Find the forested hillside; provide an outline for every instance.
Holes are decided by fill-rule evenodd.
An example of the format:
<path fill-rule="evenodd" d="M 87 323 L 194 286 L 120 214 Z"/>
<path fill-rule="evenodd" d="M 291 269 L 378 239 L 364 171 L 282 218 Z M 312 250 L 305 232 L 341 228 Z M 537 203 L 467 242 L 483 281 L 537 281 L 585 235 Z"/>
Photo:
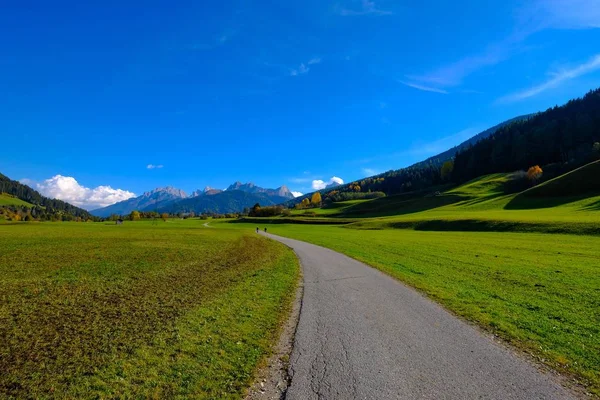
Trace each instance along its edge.
<path fill-rule="evenodd" d="M 494 134 L 456 155 L 452 175 L 453 181 L 462 182 L 486 174 L 500 172 L 509 172 L 526 169 L 533 165 L 540 165 L 546 174 L 555 176 L 573 169 L 593 160 L 600 151 L 600 118 L 600 88 L 590 92 L 581 99 L 572 100 L 560 107 L 554 107 L 527 120 L 515 123 L 500 129 Z"/>
<path fill-rule="evenodd" d="M 459 150 L 453 158 L 442 157 L 446 152 L 407 168 L 391 171 L 344 185 L 331 190 L 321 190 L 324 199 L 338 197 L 348 200 L 359 197 L 358 193 L 373 192 L 383 192 L 388 195 L 425 190 L 436 190 L 452 183 L 461 183 L 480 176 L 493 173 L 521 171 L 536 165 L 542 166 L 544 181 L 577 168 L 600 157 L 600 89 L 592 90 L 582 98 L 569 101 L 566 105 L 553 107 L 544 112 L 516 118 L 491 129 L 475 137 L 476 141 L 470 140 L 468 146 Z M 286 204 L 298 203 L 309 194 Z"/>
<path fill-rule="evenodd" d="M 527 120 L 536 114 L 529 114 L 510 119 L 492 127 L 474 136 L 458 145 L 437 155 L 415 164 L 411 167 L 420 167 L 432 164 L 442 165 L 445 162 L 452 159 L 459 152 L 468 148 L 483 139 L 492 135 L 502 128 L 517 122 Z"/>
<path fill-rule="evenodd" d="M 17 181 L 12 180 L 4 175 L 0 173 L 0 193 L 5 193 L 25 202 L 30 203 L 32 207 L 17 204 L 0 206 L 2 214 L 6 215 L 13 219 L 62 220 L 70 220 L 78 218 L 87 220 L 92 217 L 87 211 L 60 200 L 47 198 L 28 186 L 24 185 Z"/>

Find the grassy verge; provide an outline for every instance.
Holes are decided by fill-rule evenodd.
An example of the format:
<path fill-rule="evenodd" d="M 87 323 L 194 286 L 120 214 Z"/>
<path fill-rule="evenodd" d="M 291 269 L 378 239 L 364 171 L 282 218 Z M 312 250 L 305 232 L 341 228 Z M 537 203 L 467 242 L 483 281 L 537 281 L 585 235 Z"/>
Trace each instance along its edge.
<path fill-rule="evenodd" d="M 268 228 L 272 233 L 302 240 L 334 249 L 371 265 L 422 291 L 457 314 L 495 333 L 560 371 L 575 375 L 596 394 L 600 394 L 600 267 L 598 253 L 600 238 L 592 236 L 554 235 L 532 233 L 456 232 L 428 232 L 409 230 L 382 230 L 366 231 L 328 226 L 274 225 Z"/>
<path fill-rule="evenodd" d="M 261 361 L 266 356 L 293 294 L 299 271 L 294 255 L 285 246 L 237 231 L 207 230 L 199 222 L 185 224 L 169 223 L 158 224 L 132 223 L 122 226 L 95 224 L 24 224 L 0 226 L 0 371 L 0 397 L 67 398 L 89 397 L 108 398 L 240 398 Z"/>

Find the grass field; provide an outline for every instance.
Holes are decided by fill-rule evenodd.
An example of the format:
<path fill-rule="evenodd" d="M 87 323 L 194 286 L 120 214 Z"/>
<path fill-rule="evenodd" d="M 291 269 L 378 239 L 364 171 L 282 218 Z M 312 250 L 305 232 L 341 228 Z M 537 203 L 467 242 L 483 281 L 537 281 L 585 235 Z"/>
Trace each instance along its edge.
<path fill-rule="evenodd" d="M 271 225 L 268 232 L 305 241 L 336 250 L 373 266 L 420 290 L 455 313 L 495 333 L 560 371 L 572 374 L 600 395 L 600 255 L 600 237 L 577 235 L 559 235 L 524 233 L 470 232 L 424 232 L 394 229 L 366 231 L 334 226 Z M 252 229 L 253 225 L 231 224 L 217 224 L 216 227 Z"/>
<path fill-rule="evenodd" d="M 287 248 L 252 234 L 255 228 L 269 224 L 269 232 L 332 248 L 371 265 L 420 290 L 455 313 L 496 334 L 559 371 L 574 376 L 594 393 L 600 395 L 600 193 L 596 184 L 576 184 L 596 177 L 600 163 L 594 163 L 520 194 L 505 194 L 503 186 L 510 177 L 506 174 L 488 175 L 440 193 L 411 193 L 379 199 L 337 203 L 327 209 L 317 209 L 314 216 L 303 215 L 304 211 L 293 211 L 291 216 L 233 221 L 212 221 L 208 230 L 200 220 L 172 221 L 155 225 L 142 222 L 124 224 L 26 223 L 0 225 L 0 372 L 0 397 L 130 397 L 235 398 L 241 396 L 258 364 L 268 352 L 278 326 L 287 309 L 298 274 L 298 263 Z"/>
<path fill-rule="evenodd" d="M 241 231 L 205 229 L 200 221 L 170 221 L 154 225 L 142 222 L 126 223 L 122 226 L 88 223 L 0 224 L 0 391 L 1 398 L 240 398 L 273 343 L 280 323 L 287 312 L 299 273 L 298 263 L 292 253 L 282 245 Z"/>

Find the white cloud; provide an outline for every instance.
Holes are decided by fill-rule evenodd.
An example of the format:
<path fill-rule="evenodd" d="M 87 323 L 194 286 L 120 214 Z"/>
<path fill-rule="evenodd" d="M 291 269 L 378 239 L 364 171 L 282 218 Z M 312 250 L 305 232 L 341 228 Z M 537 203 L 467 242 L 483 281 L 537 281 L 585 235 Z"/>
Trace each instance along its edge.
<path fill-rule="evenodd" d="M 600 69 L 600 54 L 597 54 L 585 63 L 576 66 L 569 69 L 564 69 L 558 72 L 551 74 L 552 78 L 536 86 L 498 99 L 498 103 L 514 102 L 535 96 L 549 89 L 557 87 L 565 82 L 578 77 L 595 71 Z"/>
<path fill-rule="evenodd" d="M 325 188 L 327 184 L 322 180 L 313 180 L 312 183 L 312 189 L 316 190 L 320 190 Z"/>
<path fill-rule="evenodd" d="M 336 183 L 340 185 L 342 185 L 344 183 L 343 179 L 342 179 L 338 177 L 334 176 L 330 179 L 329 184 Z"/>
<path fill-rule="evenodd" d="M 164 167 L 162 164 L 155 165 L 153 164 L 148 164 L 146 168 L 149 169 L 160 169 Z"/>
<path fill-rule="evenodd" d="M 341 178 L 334 176 L 330 178 L 328 182 L 318 179 L 320 180 L 313 180 L 312 183 L 312 189 L 315 190 L 319 190 L 324 189 L 329 185 L 335 183 L 339 185 L 343 184 L 344 182 Z"/>
<path fill-rule="evenodd" d="M 411 75 L 407 76 L 410 80 L 440 87 L 451 87 L 460 85 L 466 77 L 483 68 L 493 66 L 510 58 L 518 53 L 526 50 L 525 41 L 533 34 L 548 29 L 581 29 L 600 28 L 600 0 L 532 0 L 524 3 L 524 7 L 517 11 L 512 33 L 501 40 L 491 43 L 480 51 L 463 57 L 454 62 L 448 64 L 421 75 Z"/>
<path fill-rule="evenodd" d="M 295 191 L 293 191 L 291 192 L 294 197 L 296 198 L 304 195 L 303 194 L 303 193 Z"/>
<path fill-rule="evenodd" d="M 369 176 L 373 176 L 378 174 L 378 173 L 375 169 L 369 168 L 362 168 L 362 171 L 364 175 Z"/>
<path fill-rule="evenodd" d="M 423 91 L 432 92 L 443 94 L 448 94 L 448 91 L 429 86 L 413 83 L 402 81 L 397 81 L 400 83 L 409 87 Z"/>
<path fill-rule="evenodd" d="M 305 63 L 301 63 L 298 67 L 290 70 L 290 76 L 296 76 L 305 74 L 309 72 L 311 68 L 308 66 L 313 65 L 315 65 L 321 63 L 321 58 L 317 57 L 314 57 Z"/>
<path fill-rule="evenodd" d="M 345 16 L 356 16 L 366 15 L 383 16 L 390 15 L 394 14 L 390 11 L 383 10 L 377 7 L 374 1 L 362 0 L 360 7 L 356 9 L 352 9 L 338 6 L 337 9 L 338 14 Z"/>
<path fill-rule="evenodd" d="M 107 206 L 136 196 L 134 193 L 119 189 L 114 189 L 109 186 L 99 186 L 95 188 L 89 188 L 82 186 L 72 177 L 68 177 L 60 175 L 57 175 L 40 183 L 36 184 L 36 189 L 43 195 L 50 198 L 60 199 L 76 206 L 90 210 Z"/>

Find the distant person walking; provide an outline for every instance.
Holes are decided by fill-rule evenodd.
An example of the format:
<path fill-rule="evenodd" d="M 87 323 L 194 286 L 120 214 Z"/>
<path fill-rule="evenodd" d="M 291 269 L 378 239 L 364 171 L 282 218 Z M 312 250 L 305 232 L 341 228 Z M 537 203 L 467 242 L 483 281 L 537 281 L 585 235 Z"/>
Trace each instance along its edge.
<path fill-rule="evenodd" d="M 258 226 L 256 229 L 256 233 L 259 233 L 259 229 Z"/>
<path fill-rule="evenodd" d="M 265 226 L 264 231 L 266 233 L 267 233 L 267 229 Z"/>

